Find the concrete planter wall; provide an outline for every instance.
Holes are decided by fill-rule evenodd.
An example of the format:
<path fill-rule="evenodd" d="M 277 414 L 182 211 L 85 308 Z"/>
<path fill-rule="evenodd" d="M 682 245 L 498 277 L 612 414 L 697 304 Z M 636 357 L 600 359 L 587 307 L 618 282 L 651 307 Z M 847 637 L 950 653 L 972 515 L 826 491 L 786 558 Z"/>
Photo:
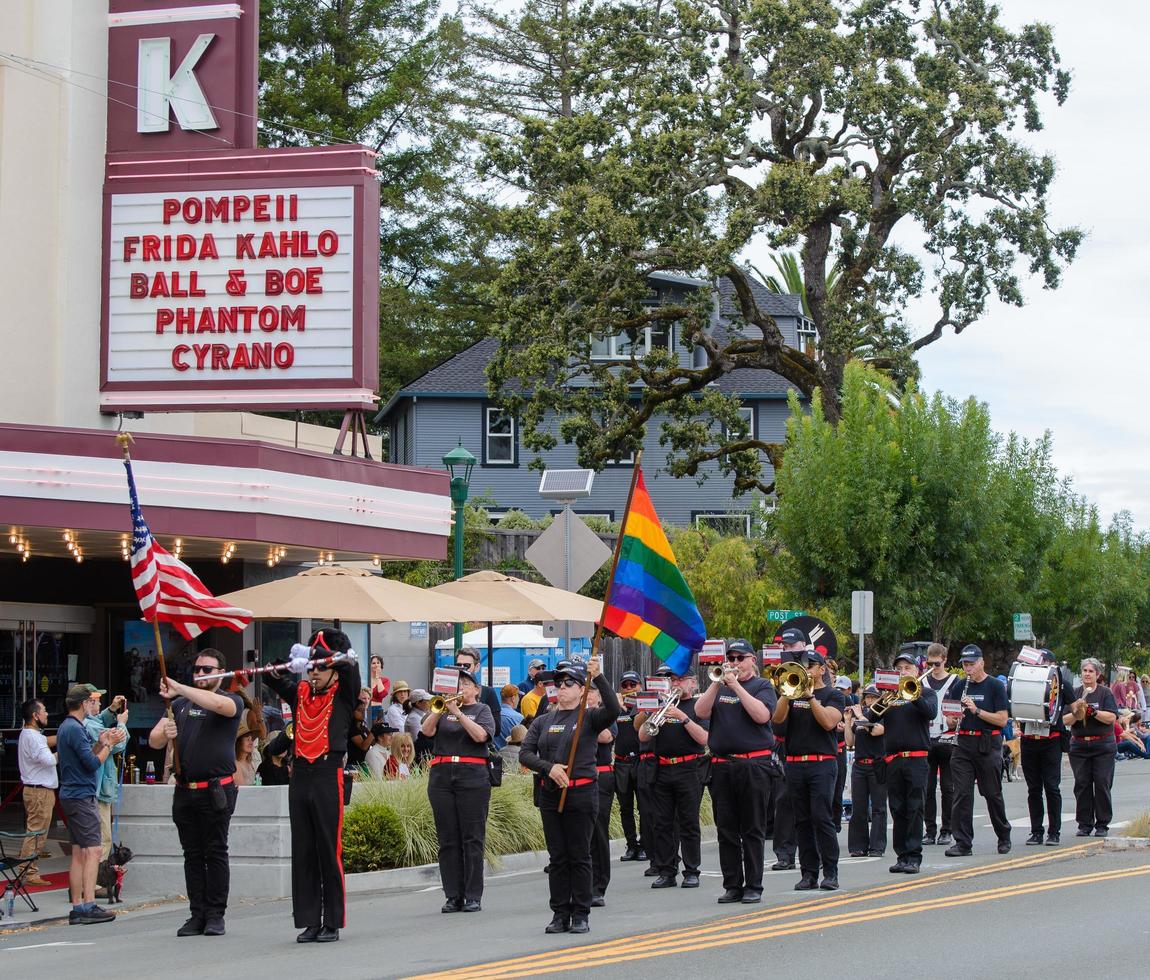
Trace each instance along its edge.
<path fill-rule="evenodd" d="M 229 893 L 232 898 L 282 898 L 291 894 L 291 838 L 288 808 L 288 786 L 245 786 L 239 788 L 236 809 L 230 825 L 229 846 L 231 876 Z M 123 801 L 120 816 L 120 839 L 135 853 L 129 871 L 133 893 L 159 896 L 184 895 L 183 855 L 176 828 L 171 817 L 174 786 L 137 784 L 123 786 Z"/>

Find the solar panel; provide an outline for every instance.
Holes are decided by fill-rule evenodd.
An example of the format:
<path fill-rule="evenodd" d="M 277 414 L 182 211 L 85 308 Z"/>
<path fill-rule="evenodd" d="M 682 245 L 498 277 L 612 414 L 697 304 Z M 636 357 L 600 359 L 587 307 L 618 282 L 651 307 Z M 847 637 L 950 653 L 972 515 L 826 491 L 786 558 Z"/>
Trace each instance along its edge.
<path fill-rule="evenodd" d="M 590 496 L 595 472 L 589 469 L 575 469 L 573 470 L 548 470 L 543 473 L 538 494 L 545 499 L 568 500 Z"/>

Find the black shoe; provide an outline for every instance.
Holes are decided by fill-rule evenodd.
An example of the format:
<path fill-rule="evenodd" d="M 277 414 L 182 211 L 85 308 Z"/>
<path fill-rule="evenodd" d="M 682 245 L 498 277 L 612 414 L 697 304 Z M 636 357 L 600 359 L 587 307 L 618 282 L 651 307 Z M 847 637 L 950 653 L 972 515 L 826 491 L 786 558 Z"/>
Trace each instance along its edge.
<path fill-rule="evenodd" d="M 1048 846 L 1058 846 L 1060 843 L 1060 833 L 1056 832 L 1052 832 L 1047 835 L 1045 843 Z"/>
<path fill-rule="evenodd" d="M 204 933 L 206 923 L 204 919 L 194 917 L 190 917 L 177 931 L 176 935 L 179 937 L 185 937 L 201 935 Z"/>
<path fill-rule="evenodd" d="M 573 916 L 568 931 L 573 934 L 585 934 L 590 932 L 588 917 Z"/>
<path fill-rule="evenodd" d="M 867 856 L 872 857 L 883 857 L 886 851 L 878 850 L 872 850 L 867 852 Z"/>
<path fill-rule="evenodd" d="M 795 869 L 795 864 L 792 860 L 790 863 L 779 860 L 774 863 L 769 870 L 776 871 L 787 871 Z"/>
<path fill-rule="evenodd" d="M 1108 837 L 1108 829 L 1106 828 L 1095 829 L 1094 836 L 1098 838 L 1104 838 Z"/>
<path fill-rule="evenodd" d="M 444 904 L 441 909 L 441 913 L 453 913 L 462 911 L 463 907 L 463 900 L 460 898 L 449 898 Z"/>
<path fill-rule="evenodd" d="M 1087 837 L 1091 836 L 1092 832 L 1090 829 L 1085 829 L 1079 828 L 1076 832 L 1075 837 Z"/>
<path fill-rule="evenodd" d="M 605 896 L 597 894 L 592 896 L 590 903 L 590 907 L 596 908 L 601 907 L 605 907 Z"/>
<path fill-rule="evenodd" d="M 699 873 L 684 872 L 681 888 L 698 888 L 700 883 Z"/>
<path fill-rule="evenodd" d="M 937 844 L 940 846 L 946 846 L 953 843 L 953 839 L 952 834 L 948 831 L 941 831 L 937 839 Z"/>
<path fill-rule="evenodd" d="M 320 927 L 316 926 L 309 926 L 297 935 L 296 939 L 297 943 L 312 943 L 317 941 L 317 937 L 320 931 Z"/>
<path fill-rule="evenodd" d="M 223 917 L 219 916 L 212 916 L 207 919 L 203 932 L 207 936 L 222 936 L 226 934 L 225 925 Z"/>
<path fill-rule="evenodd" d="M 867 851 L 850 851 L 849 854 L 852 857 L 862 857 L 867 856 Z"/>
<path fill-rule="evenodd" d="M 813 890 L 817 888 L 817 877 L 805 875 L 803 875 L 799 882 L 794 886 L 794 890 L 799 891 Z"/>
<path fill-rule="evenodd" d="M 744 894 L 743 889 L 727 889 L 717 900 L 717 904 L 731 904 L 741 902 Z"/>
<path fill-rule="evenodd" d="M 544 874 L 549 874 L 551 870 L 551 864 L 549 863 L 544 866 L 543 871 Z"/>
<path fill-rule="evenodd" d="M 570 920 L 568 917 L 556 914 L 544 930 L 546 934 L 552 934 L 565 933 L 570 930 Z"/>
<path fill-rule="evenodd" d="M 644 872 L 644 877 L 656 877 L 660 874 L 657 869 L 653 867 L 648 867 Z"/>
<path fill-rule="evenodd" d="M 916 874 L 920 873 L 920 865 L 916 863 L 908 862 L 904 866 L 903 873 L 908 874 Z"/>
<path fill-rule="evenodd" d="M 649 859 L 647 853 L 644 848 L 640 847 L 637 852 L 635 860 L 640 861 L 645 861 Z"/>
<path fill-rule="evenodd" d="M 944 852 L 945 856 L 952 857 L 971 856 L 972 852 L 969 847 L 965 847 L 959 844 L 954 844 Z"/>
<path fill-rule="evenodd" d="M 900 858 L 897 862 L 888 869 L 890 873 L 905 873 L 908 867 L 905 861 Z"/>
<path fill-rule="evenodd" d="M 1033 833 L 1026 839 L 1025 844 L 1029 846 L 1032 845 L 1042 845 L 1044 840 L 1043 833 L 1041 830 Z"/>
<path fill-rule="evenodd" d="M 1009 838 L 998 841 L 997 852 L 1000 854 L 1006 854 L 1010 852 L 1012 845 Z"/>
<path fill-rule="evenodd" d="M 320 943 L 327 943 L 339 941 L 339 930 L 325 925 L 320 928 L 316 937 L 315 942 Z"/>
<path fill-rule="evenodd" d="M 839 883 L 837 874 L 833 875 L 826 875 L 818 887 L 823 890 L 839 890 Z"/>
<path fill-rule="evenodd" d="M 86 911 L 80 911 L 73 909 L 69 915 L 69 924 L 98 924 L 112 921 L 116 918 L 115 914 L 103 909 L 98 906 L 94 906 Z"/>
<path fill-rule="evenodd" d="M 477 912 L 481 911 L 481 902 L 478 900 L 464 900 L 462 907 L 462 912 Z"/>
<path fill-rule="evenodd" d="M 741 903 L 746 904 L 755 904 L 761 902 L 762 896 L 762 890 L 758 889 L 746 888 L 743 892 Z"/>
<path fill-rule="evenodd" d="M 659 875 L 651 885 L 652 889 L 674 888 L 677 884 L 677 880 L 675 875 Z"/>
<path fill-rule="evenodd" d="M 639 850 L 637 846 L 633 845 L 628 845 L 624 853 L 620 858 L 621 862 L 639 861 Z"/>
<path fill-rule="evenodd" d="M 937 841 L 935 836 L 930 834 L 925 834 L 922 839 L 922 845 L 935 845 Z"/>

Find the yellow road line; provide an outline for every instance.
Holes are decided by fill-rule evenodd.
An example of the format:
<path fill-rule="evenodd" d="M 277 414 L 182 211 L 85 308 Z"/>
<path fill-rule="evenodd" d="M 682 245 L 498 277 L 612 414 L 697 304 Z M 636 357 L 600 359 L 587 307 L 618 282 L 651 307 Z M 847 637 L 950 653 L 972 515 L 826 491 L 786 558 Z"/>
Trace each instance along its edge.
<path fill-rule="evenodd" d="M 684 941 L 693 937 L 715 933 L 728 934 L 731 929 L 791 917 L 810 911 L 818 912 L 842 906 L 875 900 L 952 882 L 999 872 L 1025 868 L 1100 848 L 1101 842 L 1097 841 L 1023 858 L 966 868 L 914 880 L 905 879 L 861 892 L 835 896 L 828 895 L 801 902 L 795 902 L 747 913 L 719 918 L 702 925 L 672 932 L 651 932 L 568 948 L 554 952 L 534 954 L 463 969 L 470 976 L 474 970 L 492 970 L 553 962 L 557 953 L 561 957 L 569 953 L 583 958 L 589 955 L 604 954 L 621 946 L 633 951 L 653 946 L 663 947 L 668 941 Z M 462 977 L 459 969 L 418 975 L 411 980 L 442 980 Z M 495 977 L 505 975 L 498 972 L 489 972 L 482 975 Z"/>
<path fill-rule="evenodd" d="M 677 944 L 670 942 L 659 948 L 634 951 L 614 950 L 597 957 L 576 954 L 584 953 L 586 948 L 568 950 L 568 956 L 559 955 L 539 964 L 508 969 L 506 964 L 480 967 L 474 970 L 452 971 L 456 980 L 474 980 L 478 978 L 497 977 L 501 980 L 604 966 L 776 938 L 783 938 L 836 927 L 1003 899 L 1058 889 L 1106 882 L 1150 874 L 1149 865 L 1139 868 L 1090 874 L 1023 884 L 978 892 L 969 895 L 945 897 L 919 902 L 910 902 L 878 910 L 858 910 L 840 915 L 821 918 L 805 923 L 770 926 L 708 938 L 696 937 Z"/>

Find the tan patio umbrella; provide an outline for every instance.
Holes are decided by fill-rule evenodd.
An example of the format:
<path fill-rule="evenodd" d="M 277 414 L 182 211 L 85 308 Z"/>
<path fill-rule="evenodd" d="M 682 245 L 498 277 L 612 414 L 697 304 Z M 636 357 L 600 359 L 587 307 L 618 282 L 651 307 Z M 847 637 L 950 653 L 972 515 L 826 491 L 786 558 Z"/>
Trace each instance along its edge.
<path fill-rule="evenodd" d="M 440 594 L 376 575 L 364 569 L 335 566 L 317 566 L 290 577 L 235 592 L 219 598 L 251 611 L 255 619 L 316 619 L 370 623 L 397 621 L 466 622 L 487 620 L 493 610 L 452 595 Z"/>

